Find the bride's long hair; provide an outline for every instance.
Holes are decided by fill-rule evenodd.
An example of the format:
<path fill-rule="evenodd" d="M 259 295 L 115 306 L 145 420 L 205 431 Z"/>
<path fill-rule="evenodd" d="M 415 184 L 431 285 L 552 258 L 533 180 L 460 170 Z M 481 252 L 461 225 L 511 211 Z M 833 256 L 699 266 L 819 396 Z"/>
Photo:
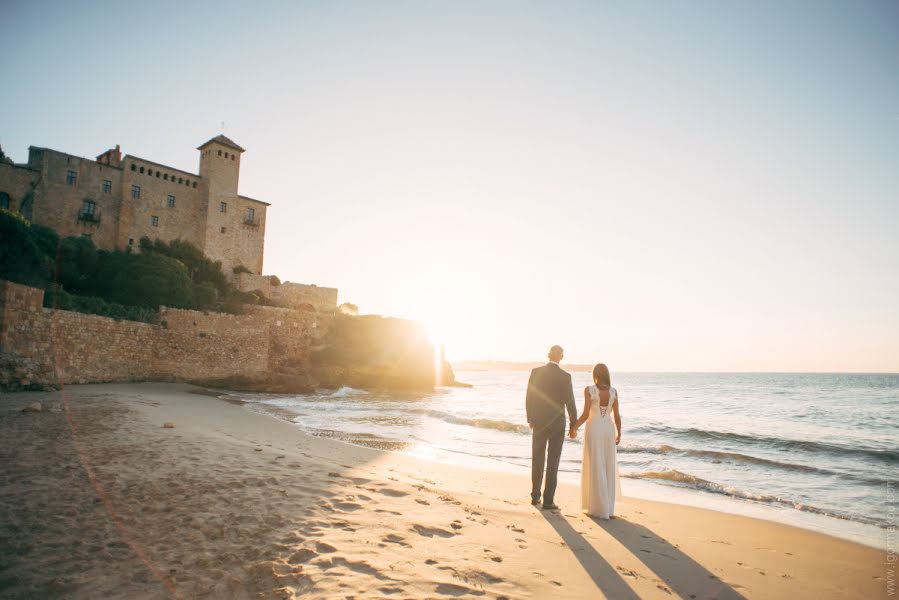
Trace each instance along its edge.
<path fill-rule="evenodd" d="M 608 390 L 611 386 L 609 368 L 603 363 L 599 363 L 594 366 L 592 374 L 594 383 L 600 390 Z"/>

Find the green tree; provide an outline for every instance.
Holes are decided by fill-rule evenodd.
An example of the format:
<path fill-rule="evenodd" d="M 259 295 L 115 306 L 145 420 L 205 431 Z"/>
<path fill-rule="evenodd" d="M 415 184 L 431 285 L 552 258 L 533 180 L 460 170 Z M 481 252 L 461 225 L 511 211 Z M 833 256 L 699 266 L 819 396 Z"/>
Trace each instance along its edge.
<path fill-rule="evenodd" d="M 0 278 L 32 286 L 44 288 L 52 281 L 54 261 L 59 238 L 52 229 L 32 225 L 19 214 L 0 208 Z"/>
<path fill-rule="evenodd" d="M 57 264 L 58 281 L 67 291 L 78 294 L 88 292 L 90 279 L 97 266 L 98 260 L 98 253 L 93 241 L 85 237 L 67 237 L 60 241 Z"/>
<path fill-rule="evenodd" d="M 107 300 L 125 305 L 157 308 L 162 305 L 178 308 L 195 308 L 194 288 L 185 266 L 178 260 L 151 252 L 132 254 L 116 251 L 99 253 L 98 267 L 91 279 L 90 288 L 94 294 Z"/>

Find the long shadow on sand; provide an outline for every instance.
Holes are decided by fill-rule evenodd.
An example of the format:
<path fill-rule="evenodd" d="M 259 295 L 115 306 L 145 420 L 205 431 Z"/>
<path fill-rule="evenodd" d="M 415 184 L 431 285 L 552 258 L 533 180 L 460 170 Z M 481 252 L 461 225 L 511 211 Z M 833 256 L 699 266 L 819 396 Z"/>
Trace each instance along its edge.
<path fill-rule="evenodd" d="M 580 533 L 576 531 L 561 513 L 548 511 L 540 511 L 542 515 L 555 530 L 570 549 L 600 591 L 608 598 L 630 600 L 639 600 L 639 597 L 617 572 Z"/>
<path fill-rule="evenodd" d="M 670 587 L 673 592 L 684 598 L 713 598 L 719 600 L 745 600 L 744 596 L 739 593 L 675 546 L 646 527 L 620 518 L 607 521 L 595 518 L 591 518 L 597 525 L 613 537 L 642 562 Z"/>

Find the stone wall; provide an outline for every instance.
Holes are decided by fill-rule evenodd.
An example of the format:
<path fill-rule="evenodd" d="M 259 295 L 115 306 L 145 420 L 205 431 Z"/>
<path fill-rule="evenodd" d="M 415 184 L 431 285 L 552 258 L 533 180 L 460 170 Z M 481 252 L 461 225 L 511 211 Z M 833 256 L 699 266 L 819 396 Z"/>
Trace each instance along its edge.
<path fill-rule="evenodd" d="M 310 285 L 285 282 L 278 285 L 273 285 L 271 277 L 247 273 L 239 273 L 236 278 L 236 286 L 243 292 L 259 291 L 279 306 L 290 308 L 295 308 L 310 305 L 318 311 L 331 311 L 337 307 L 338 290 L 334 288 L 321 287 L 314 285 Z"/>
<path fill-rule="evenodd" d="M 201 182 L 198 176 L 132 156 L 126 156 L 123 163 L 123 174 L 121 187 L 116 192 L 121 199 L 120 224 L 117 242 L 117 247 L 137 246 L 142 236 L 169 242 L 178 239 L 190 242 L 200 249 L 204 248 L 205 234 L 206 204 L 199 187 L 194 186 Z M 139 198 L 133 198 L 132 186 L 139 188 Z M 169 196 L 174 197 L 174 206 L 169 206 Z"/>
<path fill-rule="evenodd" d="M 40 172 L 24 166 L 19 166 L 0 161 L 0 193 L 5 193 L 9 198 L 9 204 L 8 209 L 21 212 L 23 208 L 28 209 L 22 205 L 28 196 L 33 196 L 33 190 L 39 177 Z"/>
<path fill-rule="evenodd" d="M 39 170 L 39 178 L 34 192 L 33 205 L 30 210 L 32 222 L 52 228 L 62 237 L 83 235 L 91 238 L 99 248 L 115 248 L 119 224 L 120 191 L 122 184 L 122 168 L 98 163 L 92 160 L 46 149 L 31 147 L 29 153 L 29 167 Z M 94 204 L 93 212 L 89 216 L 84 210 L 86 200 Z M 75 176 L 69 179 L 70 172 Z"/>
<path fill-rule="evenodd" d="M 309 307 L 297 310 L 279 307 L 246 305 L 245 309 L 249 314 L 254 323 L 267 325 L 268 329 L 268 345 L 269 371 L 286 372 L 308 365 L 311 355 L 311 351 L 327 333 L 334 317 L 333 312 L 320 313 Z"/>
<path fill-rule="evenodd" d="M 116 320 L 100 316 L 43 308 L 43 291 L 0 280 L 0 388 L 18 389 L 38 388 L 70 383 L 155 380 L 187 380 L 231 387 L 237 378 L 256 391 L 298 392 L 319 386 L 336 387 L 346 385 L 363 388 L 424 389 L 434 386 L 434 354 L 423 326 L 416 322 L 372 316 L 357 317 L 337 314 L 334 310 L 318 311 L 308 302 L 297 308 L 245 305 L 246 315 L 231 315 L 161 307 L 153 324 Z"/>
<path fill-rule="evenodd" d="M 19 379 L 12 381 L 10 374 L 0 373 L 0 384 L 15 387 L 113 381 L 206 379 L 239 375 L 250 376 L 263 372 L 268 368 L 269 348 L 268 323 L 251 317 L 163 308 L 160 312 L 159 324 L 119 321 L 100 316 L 43 308 L 43 291 L 0 280 L 0 355 L 28 360 L 34 366 L 25 383 Z"/>

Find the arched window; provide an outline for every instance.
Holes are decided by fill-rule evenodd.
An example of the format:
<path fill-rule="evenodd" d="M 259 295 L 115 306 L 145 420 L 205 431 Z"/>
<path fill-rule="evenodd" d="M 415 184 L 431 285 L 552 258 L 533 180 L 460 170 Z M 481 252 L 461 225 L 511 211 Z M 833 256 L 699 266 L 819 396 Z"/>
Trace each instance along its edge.
<path fill-rule="evenodd" d="M 11 205 L 10 196 L 5 192 L 0 192 L 0 208 L 9 210 Z"/>

